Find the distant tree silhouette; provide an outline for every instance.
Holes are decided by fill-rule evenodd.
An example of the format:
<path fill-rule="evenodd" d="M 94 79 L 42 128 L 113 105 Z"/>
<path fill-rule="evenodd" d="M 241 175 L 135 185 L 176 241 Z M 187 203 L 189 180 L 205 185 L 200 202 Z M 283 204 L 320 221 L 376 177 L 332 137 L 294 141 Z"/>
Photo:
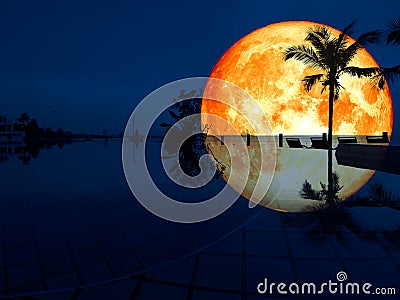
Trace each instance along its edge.
<path fill-rule="evenodd" d="M 17 118 L 14 123 L 14 127 L 16 130 L 23 131 L 25 130 L 27 125 L 31 122 L 31 120 L 27 112 L 23 112 L 25 113 L 21 113 L 20 117 Z"/>
<path fill-rule="evenodd" d="M 65 137 L 66 135 L 66 134 L 63 129 L 59 128 L 58 128 L 56 132 L 57 137 Z"/>
<path fill-rule="evenodd" d="M 30 154 L 25 147 L 21 148 L 17 148 L 15 151 L 15 155 L 17 159 L 21 160 L 24 165 L 28 165 L 30 162 L 32 158 L 31 152 Z"/>
<path fill-rule="evenodd" d="M 55 139 L 57 137 L 57 133 L 51 128 L 47 127 L 46 129 L 45 127 L 44 133 L 44 137 L 48 139 Z"/>
<path fill-rule="evenodd" d="M 32 118 L 25 112 L 14 121 L 14 128 L 25 132 L 25 147 L 20 146 L 15 148 L 14 153 L 17 159 L 19 159 L 25 164 L 29 164 L 32 158 L 37 158 L 41 149 L 44 148 L 50 148 L 56 145 L 61 149 L 66 144 L 72 143 L 78 139 L 82 140 L 88 139 L 87 135 L 83 134 L 75 134 L 69 131 L 65 131 L 61 128 L 58 128 L 56 132 L 51 127 L 44 128 L 46 129 L 41 128 L 37 119 Z M 95 137 L 101 137 L 99 136 L 92 135 Z"/>
<path fill-rule="evenodd" d="M 30 141 L 34 139 L 37 139 L 41 138 L 44 134 L 44 132 L 43 128 L 40 127 L 38 121 L 35 119 L 31 119 L 31 121 L 27 125 L 25 129 L 25 137 L 26 141 Z"/>
<path fill-rule="evenodd" d="M 329 29 L 324 26 L 319 26 L 311 27 L 307 33 L 305 40 L 306 44 L 293 46 L 288 47 L 284 52 L 284 60 L 294 59 L 303 62 L 305 65 L 320 71 L 320 73 L 307 76 L 302 79 L 304 84 L 304 88 L 308 93 L 316 83 L 321 83 L 322 87 L 321 94 L 328 88 L 329 92 L 328 127 L 328 184 L 327 203 L 335 203 L 333 191 L 332 148 L 333 112 L 334 102 L 339 99 L 340 91 L 343 87 L 339 82 L 340 75 L 346 74 L 359 77 L 367 77 L 371 78 L 374 85 L 379 89 L 383 89 L 385 84 L 384 80 L 375 81 L 373 79 L 381 73 L 380 67 L 362 68 L 350 65 L 353 58 L 366 44 L 377 41 L 381 35 L 378 30 L 365 33 L 359 36 L 355 42 L 350 41 L 348 35 L 352 34 L 352 30 L 354 26 L 354 22 L 344 28 L 341 34 L 337 37 L 333 36 Z"/>

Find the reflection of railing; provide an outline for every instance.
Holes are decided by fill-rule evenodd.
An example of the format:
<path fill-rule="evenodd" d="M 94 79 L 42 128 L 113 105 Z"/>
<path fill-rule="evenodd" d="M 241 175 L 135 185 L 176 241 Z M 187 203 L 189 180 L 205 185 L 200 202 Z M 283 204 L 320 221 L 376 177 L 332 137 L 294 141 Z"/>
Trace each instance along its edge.
<path fill-rule="evenodd" d="M 0 115 L 0 146 L 12 144 L 18 144 L 22 145 L 24 142 L 25 132 L 21 131 L 17 131 L 14 129 L 14 125 L 7 121 L 7 119 L 4 115 Z"/>
<path fill-rule="evenodd" d="M 0 119 L 0 162 L 6 162 L 9 158 L 13 156 L 16 148 L 23 147 L 25 143 L 24 142 L 25 133 L 21 131 L 14 131 L 13 125 L 6 122 L 6 118 L 2 116 Z"/>
<path fill-rule="evenodd" d="M 2 142 L 1 144 L 0 142 L 0 163 L 8 161 L 8 159 L 14 155 L 18 149 L 25 147 L 25 144 L 20 142 L 14 143 L 6 143 Z"/>

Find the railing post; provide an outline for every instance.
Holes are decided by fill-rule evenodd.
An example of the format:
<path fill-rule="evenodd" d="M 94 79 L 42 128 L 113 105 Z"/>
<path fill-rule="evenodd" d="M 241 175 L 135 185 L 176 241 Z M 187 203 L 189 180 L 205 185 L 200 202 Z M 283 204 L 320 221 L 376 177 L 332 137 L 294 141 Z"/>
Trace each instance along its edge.
<path fill-rule="evenodd" d="M 388 133 L 389 132 L 383 132 L 382 134 L 382 138 L 383 142 L 389 142 Z"/>
<path fill-rule="evenodd" d="M 222 134 L 220 141 L 221 141 L 221 145 L 224 145 L 224 137 Z"/>
<path fill-rule="evenodd" d="M 250 146 L 250 134 L 247 133 L 246 138 L 247 142 L 247 146 Z"/>
<path fill-rule="evenodd" d="M 279 147 L 283 147 L 283 134 L 280 133 L 279 136 L 278 141 L 278 145 Z"/>
<path fill-rule="evenodd" d="M 322 139 L 325 140 L 327 140 L 327 134 L 325 133 L 322 134 Z"/>

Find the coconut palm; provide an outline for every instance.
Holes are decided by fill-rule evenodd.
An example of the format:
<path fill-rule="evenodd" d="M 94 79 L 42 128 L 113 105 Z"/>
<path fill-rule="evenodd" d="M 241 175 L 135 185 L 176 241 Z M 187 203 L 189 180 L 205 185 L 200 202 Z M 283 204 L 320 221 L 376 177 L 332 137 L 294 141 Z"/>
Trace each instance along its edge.
<path fill-rule="evenodd" d="M 374 86 L 379 89 L 383 89 L 385 84 L 384 77 L 379 77 L 381 70 L 377 67 L 363 68 L 351 65 L 352 60 L 358 52 L 368 43 L 376 42 L 380 36 L 380 31 L 376 30 L 360 35 L 358 39 L 354 41 L 350 40 L 349 35 L 352 34 L 353 22 L 345 28 L 339 36 L 334 36 L 328 28 L 324 26 L 316 26 L 309 29 L 305 38 L 305 44 L 288 47 L 284 52 L 284 60 L 295 59 L 302 62 L 306 65 L 320 71 L 319 73 L 307 76 L 302 79 L 304 85 L 304 89 L 308 92 L 319 82 L 322 86 L 321 94 L 328 88 L 329 94 L 328 129 L 328 191 L 327 204 L 334 204 L 333 185 L 332 154 L 333 106 L 335 101 L 339 98 L 340 92 L 343 87 L 339 82 L 340 75 L 347 74 L 353 76 L 370 78 Z"/>

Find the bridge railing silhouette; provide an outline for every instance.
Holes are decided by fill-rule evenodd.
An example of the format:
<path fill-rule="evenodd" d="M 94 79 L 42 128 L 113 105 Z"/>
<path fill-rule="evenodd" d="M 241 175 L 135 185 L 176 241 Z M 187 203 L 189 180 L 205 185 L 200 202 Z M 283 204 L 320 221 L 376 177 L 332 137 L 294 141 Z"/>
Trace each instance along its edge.
<path fill-rule="evenodd" d="M 262 143 L 268 141 L 269 139 L 273 139 L 277 147 L 282 148 L 293 148 L 316 149 L 327 149 L 328 147 L 327 135 L 324 133 L 320 135 L 284 135 L 282 134 L 270 136 L 255 136 L 248 134 L 238 136 L 226 135 L 218 136 L 222 145 L 228 142 L 232 142 L 239 137 L 246 139 L 246 146 L 252 146 L 253 143 L 258 142 Z M 388 132 L 383 132 L 382 135 L 333 135 L 332 147 L 335 148 L 340 144 L 373 144 L 386 146 L 389 142 L 389 137 Z"/>

